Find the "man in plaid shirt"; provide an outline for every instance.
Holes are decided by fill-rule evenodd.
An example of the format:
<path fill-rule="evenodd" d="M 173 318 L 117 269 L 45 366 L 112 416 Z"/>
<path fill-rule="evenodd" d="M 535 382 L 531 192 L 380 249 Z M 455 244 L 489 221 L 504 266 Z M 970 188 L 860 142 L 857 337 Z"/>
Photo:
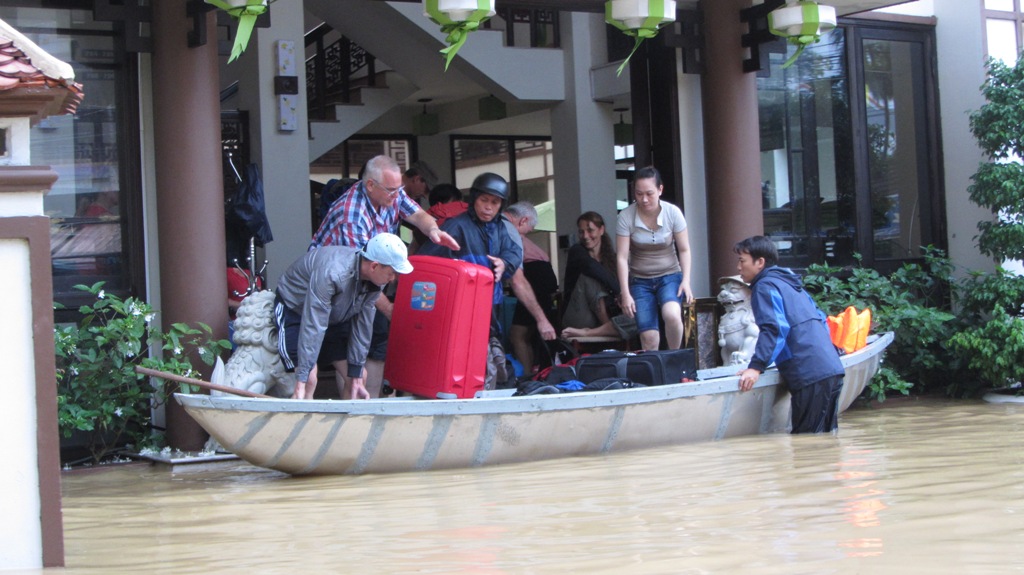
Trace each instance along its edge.
<path fill-rule="evenodd" d="M 434 242 L 453 249 L 458 249 L 458 243 L 436 225 L 436 221 L 405 193 L 401 170 L 392 158 L 381 155 L 373 158 L 367 163 L 364 178 L 348 190 L 332 205 L 312 240 L 310 249 L 321 246 L 338 245 L 361 247 L 372 237 L 380 233 L 398 233 L 398 225 L 404 220 L 416 227 Z"/>
<path fill-rule="evenodd" d="M 402 172 L 397 163 L 389 156 L 378 155 L 367 162 L 363 179 L 351 187 L 332 205 L 311 241 L 310 250 L 323 246 L 345 246 L 361 248 L 373 237 L 381 233 L 398 234 L 398 227 L 403 220 L 416 227 L 435 243 L 454 250 L 459 250 L 459 244 L 447 233 L 440 230 L 435 220 L 404 192 Z M 367 388 L 372 397 L 378 396 L 382 378 L 387 339 L 393 305 L 387 297 L 379 297 L 375 303 L 377 311 L 369 358 L 366 365 L 368 369 Z"/>

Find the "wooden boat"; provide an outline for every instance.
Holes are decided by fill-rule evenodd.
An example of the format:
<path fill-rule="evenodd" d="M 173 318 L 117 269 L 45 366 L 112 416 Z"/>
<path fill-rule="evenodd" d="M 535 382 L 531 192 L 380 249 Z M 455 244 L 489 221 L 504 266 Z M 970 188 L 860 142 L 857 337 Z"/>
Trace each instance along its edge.
<path fill-rule="evenodd" d="M 355 474 L 457 468 L 604 453 L 788 430 L 790 412 L 789 397 L 774 368 L 764 372 L 753 390 L 740 394 L 736 366 L 699 371 L 697 382 L 610 391 L 512 397 L 512 390 L 496 391 L 474 399 L 434 400 L 395 398 L 372 400 L 287 400 L 176 393 L 176 400 L 225 448 L 255 465 L 295 474 Z M 842 358 L 847 372 L 839 409 L 847 409 L 877 370 L 884 350 L 894 338 L 891 332 L 874 337 L 867 347 Z"/>

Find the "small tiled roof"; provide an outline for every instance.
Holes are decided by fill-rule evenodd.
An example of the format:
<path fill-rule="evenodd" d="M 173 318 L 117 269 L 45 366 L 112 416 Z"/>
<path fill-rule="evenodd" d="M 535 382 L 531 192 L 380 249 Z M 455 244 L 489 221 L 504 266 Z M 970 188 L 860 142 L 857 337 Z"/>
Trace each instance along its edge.
<path fill-rule="evenodd" d="M 74 81 L 74 73 L 69 65 L 53 57 L 4 22 L 0 19 L 0 117 L 32 117 L 33 123 L 46 116 L 75 113 L 84 96 L 81 85 Z"/>

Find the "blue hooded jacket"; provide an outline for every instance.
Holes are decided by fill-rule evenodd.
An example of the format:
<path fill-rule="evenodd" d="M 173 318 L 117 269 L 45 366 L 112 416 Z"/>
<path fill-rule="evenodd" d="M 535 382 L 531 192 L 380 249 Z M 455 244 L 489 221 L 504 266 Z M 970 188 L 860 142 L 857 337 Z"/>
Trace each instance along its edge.
<path fill-rule="evenodd" d="M 837 351 L 831 341 L 825 317 L 805 290 L 799 277 L 789 269 L 773 266 L 760 271 L 751 284 L 752 297 L 751 303 L 757 325 L 760 331 L 753 356 L 748 367 L 762 372 L 775 361 L 782 377 L 792 392 L 827 378 L 845 373 Z"/>

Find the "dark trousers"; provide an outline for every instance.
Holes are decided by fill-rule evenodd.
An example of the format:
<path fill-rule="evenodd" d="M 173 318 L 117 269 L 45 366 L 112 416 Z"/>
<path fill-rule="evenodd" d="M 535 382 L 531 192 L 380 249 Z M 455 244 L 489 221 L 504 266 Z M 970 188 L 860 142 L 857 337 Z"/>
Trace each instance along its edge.
<path fill-rule="evenodd" d="M 791 393 L 792 433 L 819 433 L 835 431 L 838 427 L 838 402 L 843 382 L 843 375 L 827 378 L 802 388 Z"/>

